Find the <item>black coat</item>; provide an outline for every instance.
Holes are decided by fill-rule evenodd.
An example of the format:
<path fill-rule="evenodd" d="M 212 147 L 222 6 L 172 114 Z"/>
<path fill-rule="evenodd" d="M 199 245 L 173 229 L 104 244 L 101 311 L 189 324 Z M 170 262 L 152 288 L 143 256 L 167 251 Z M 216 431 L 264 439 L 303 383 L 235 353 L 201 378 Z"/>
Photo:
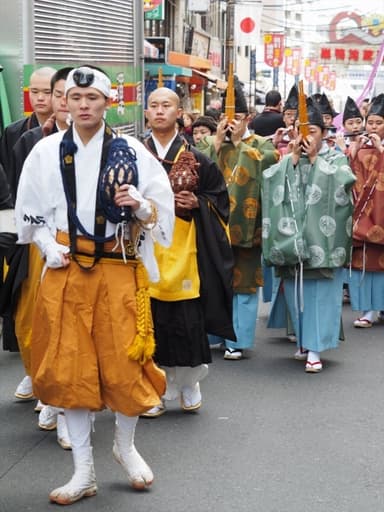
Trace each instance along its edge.
<path fill-rule="evenodd" d="M 3 350 L 19 351 L 14 326 L 14 315 L 19 297 L 22 283 L 28 276 L 29 250 L 27 245 L 16 245 L 17 236 L 9 233 L 0 233 L 0 242 L 1 260 L 5 260 L 8 266 L 6 278 L 2 280 L 2 285 L 0 291 L 0 314 L 3 318 Z M 28 124 L 28 119 L 19 121 L 9 126 L 4 133 L 1 143 L 13 144 L 10 153 L 7 149 L 6 156 L 8 163 L 8 176 L 3 176 L 8 188 L 9 199 L 7 204 L 14 204 L 19 180 L 24 161 L 33 147 L 43 137 L 42 128 L 38 126 L 28 130 L 28 126 L 35 124 L 35 116 L 31 116 Z M 16 140 L 12 138 L 19 136 Z"/>
<path fill-rule="evenodd" d="M 257 135 L 266 137 L 274 134 L 278 128 L 285 127 L 282 114 L 274 110 L 268 110 L 268 106 L 263 112 L 258 115 L 250 122 L 249 127 Z"/>
<path fill-rule="evenodd" d="M 39 123 L 35 113 L 33 113 L 30 117 L 21 119 L 7 126 L 2 135 L 0 141 L 0 163 L 3 167 L 9 184 L 11 188 L 12 197 L 15 199 L 16 195 L 16 179 L 14 175 L 12 160 L 12 151 L 14 146 L 20 137 L 28 130 L 39 127 Z"/>

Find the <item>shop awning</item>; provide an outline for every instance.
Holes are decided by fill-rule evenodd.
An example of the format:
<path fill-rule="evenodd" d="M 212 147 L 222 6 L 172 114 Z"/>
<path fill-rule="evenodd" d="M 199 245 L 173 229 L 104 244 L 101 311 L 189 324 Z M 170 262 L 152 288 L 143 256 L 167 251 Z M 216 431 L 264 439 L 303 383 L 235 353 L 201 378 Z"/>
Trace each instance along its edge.
<path fill-rule="evenodd" d="M 155 46 L 149 42 L 145 39 L 144 40 L 144 57 L 156 59 L 160 58 L 159 57 L 159 49 Z"/>
<path fill-rule="evenodd" d="M 149 75 L 154 77 L 158 76 L 160 67 L 162 68 L 162 72 L 163 76 L 172 76 L 174 75 L 179 76 L 183 76 L 192 77 L 192 70 L 188 68 L 167 64 L 146 63 L 144 67 L 145 71 L 149 73 Z"/>
<path fill-rule="evenodd" d="M 192 69 L 202 69 L 206 71 L 211 68 L 211 64 L 209 60 L 204 58 L 189 54 L 186 54 L 173 51 L 169 51 L 167 60 L 170 64 L 174 65 L 178 65 L 191 68 Z"/>
<path fill-rule="evenodd" d="M 216 86 L 220 89 L 226 90 L 227 86 L 227 82 L 218 77 L 214 75 L 209 73 L 205 73 L 201 71 L 196 69 L 192 69 L 193 73 L 201 77 L 206 79 L 208 81 L 215 83 Z"/>

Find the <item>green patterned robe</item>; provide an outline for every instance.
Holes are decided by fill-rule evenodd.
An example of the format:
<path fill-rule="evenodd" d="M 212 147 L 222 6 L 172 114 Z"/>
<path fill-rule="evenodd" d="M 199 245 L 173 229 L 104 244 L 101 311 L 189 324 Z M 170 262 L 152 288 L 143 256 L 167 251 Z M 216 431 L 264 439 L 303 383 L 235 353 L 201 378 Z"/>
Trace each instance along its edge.
<path fill-rule="evenodd" d="M 263 281 L 261 265 L 261 183 L 263 171 L 273 164 L 278 160 L 278 154 L 271 142 L 256 135 L 251 135 L 241 141 L 237 148 L 230 142 L 224 141 L 217 155 L 214 145 L 214 136 L 204 138 L 197 147 L 201 151 L 217 163 L 223 174 L 227 184 L 230 201 L 230 215 L 229 224 L 231 241 L 235 259 L 234 278 L 234 289 L 235 293 L 245 294 L 256 293 L 258 287 L 263 286 Z"/>
<path fill-rule="evenodd" d="M 267 264 L 279 267 L 281 275 L 290 275 L 298 263 L 303 263 L 304 277 L 332 277 L 332 269 L 344 266 L 349 262 L 350 255 L 353 205 L 350 192 L 355 179 L 346 157 L 342 153 L 323 146 L 312 166 L 307 156 L 300 158 L 298 165 L 294 167 L 290 154 L 283 158 L 279 163 L 272 166 L 264 172 L 262 193 L 263 203 L 262 209 L 263 213 L 263 254 Z"/>

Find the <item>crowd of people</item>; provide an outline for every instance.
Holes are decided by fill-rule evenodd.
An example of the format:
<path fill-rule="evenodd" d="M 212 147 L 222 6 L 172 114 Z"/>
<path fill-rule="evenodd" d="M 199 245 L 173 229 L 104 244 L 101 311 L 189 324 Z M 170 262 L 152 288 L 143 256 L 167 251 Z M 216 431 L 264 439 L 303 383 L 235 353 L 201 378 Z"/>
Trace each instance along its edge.
<path fill-rule="evenodd" d="M 240 84 L 236 81 L 234 118 L 225 116 L 226 95 L 220 112 L 211 110 L 196 115 L 182 110 L 179 95 L 162 86 L 149 93 L 145 110 L 146 130 L 143 143 L 128 135 L 118 135 L 104 120 L 111 103 L 111 81 L 102 69 L 87 64 L 77 68 L 39 68 L 30 76 L 29 95 L 34 114 L 6 127 L 0 141 L 2 287 L 0 297 L 4 350 L 19 351 L 26 373 L 15 392 L 17 400 L 38 400 L 33 409 L 39 413 L 38 427 L 56 431 L 60 447 L 72 450 L 74 470 L 71 480 L 50 492 L 50 501 L 66 505 L 97 492 L 91 436 L 94 413 L 108 407 L 116 416 L 112 453 L 125 472 L 128 483 L 136 490 L 148 489 L 154 479 L 152 471 L 135 447 L 134 438 L 138 417 L 156 418 L 166 412 L 169 400 L 179 400 L 182 412 L 194 413 L 202 407 L 201 380 L 207 376 L 213 347 L 222 347 L 225 360 L 242 360 L 255 345 L 259 299 L 272 302 L 268 326 L 284 328 L 297 345 L 293 357 L 304 362 L 306 373 L 318 373 L 323 370 L 322 352 L 337 347 L 343 335 L 342 306 L 346 298 L 358 315 L 353 326 L 365 329 L 384 316 L 384 221 L 381 198 L 384 191 L 384 93 L 371 99 L 365 112 L 348 96 L 342 115 L 337 113 L 325 93 L 305 98 L 307 122 L 299 123 L 299 91 L 294 85 L 284 100 L 276 89 L 267 93 L 264 111 L 252 117 Z"/>

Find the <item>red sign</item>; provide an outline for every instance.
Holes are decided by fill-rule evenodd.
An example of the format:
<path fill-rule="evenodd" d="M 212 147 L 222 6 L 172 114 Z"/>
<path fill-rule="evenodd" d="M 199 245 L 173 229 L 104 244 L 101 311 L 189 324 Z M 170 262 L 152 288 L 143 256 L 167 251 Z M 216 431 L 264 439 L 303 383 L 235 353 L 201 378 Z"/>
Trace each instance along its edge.
<path fill-rule="evenodd" d="M 278 67 L 282 64 L 284 55 L 284 34 L 274 33 L 264 34 L 264 62 L 269 66 L 274 67 Z"/>
<path fill-rule="evenodd" d="M 375 59 L 376 51 L 370 48 L 358 47 L 353 47 L 347 46 L 341 47 L 337 46 L 335 47 L 320 47 L 320 58 L 324 61 L 344 61 L 346 60 L 351 63 L 363 61 L 364 62 L 371 62 Z"/>

